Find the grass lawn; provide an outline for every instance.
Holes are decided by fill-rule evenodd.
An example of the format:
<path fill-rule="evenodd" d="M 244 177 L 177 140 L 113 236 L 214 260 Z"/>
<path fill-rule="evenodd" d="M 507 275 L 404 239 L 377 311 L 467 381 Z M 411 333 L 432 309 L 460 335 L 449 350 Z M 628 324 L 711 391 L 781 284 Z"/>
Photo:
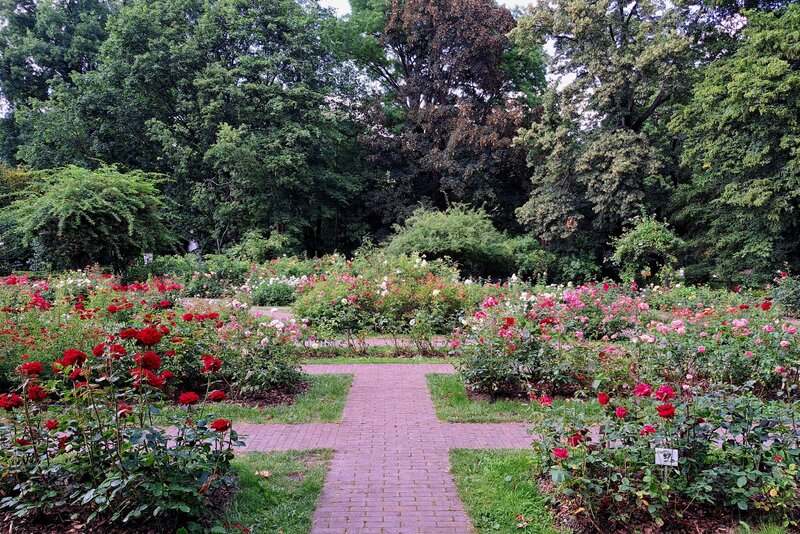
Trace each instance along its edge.
<path fill-rule="evenodd" d="M 496 401 L 469 399 L 465 386 L 458 375 L 430 374 L 426 377 L 438 419 L 443 421 L 472 423 L 483 422 L 525 422 L 531 420 L 531 411 L 546 409 L 536 404 L 532 404 L 524 400 L 500 400 Z M 566 403 L 581 403 L 581 410 L 597 410 L 599 415 L 600 406 L 596 403 L 583 403 L 579 400 L 569 400 L 555 399 L 554 406 Z"/>
<path fill-rule="evenodd" d="M 538 534 L 555 533 L 548 497 L 540 493 L 533 476 L 533 462 L 530 451 L 486 450 L 472 450 L 454 449 L 450 453 L 453 474 L 463 503 L 477 533 L 517 534 L 522 533 Z M 526 522 L 528 526 L 518 526 Z M 517 515 L 524 516 L 517 520 Z"/>
<path fill-rule="evenodd" d="M 231 533 L 250 532 L 254 534 L 261 533 L 305 534 L 310 531 L 314 510 L 322 488 L 332 454 L 331 450 L 315 450 L 265 453 L 250 453 L 236 457 L 232 463 L 239 473 L 240 490 L 230 508 L 218 524 Z M 261 476 L 266 471 L 270 476 Z"/>
<path fill-rule="evenodd" d="M 353 379 L 353 375 L 310 375 L 306 378 L 310 384 L 309 390 L 296 398 L 294 404 L 262 408 L 258 408 L 226 403 L 206 406 L 217 417 L 228 419 L 242 423 L 303 423 L 336 422 L 341 420 L 345 404 Z M 167 414 L 174 413 L 182 408 L 172 407 L 166 409 Z"/>

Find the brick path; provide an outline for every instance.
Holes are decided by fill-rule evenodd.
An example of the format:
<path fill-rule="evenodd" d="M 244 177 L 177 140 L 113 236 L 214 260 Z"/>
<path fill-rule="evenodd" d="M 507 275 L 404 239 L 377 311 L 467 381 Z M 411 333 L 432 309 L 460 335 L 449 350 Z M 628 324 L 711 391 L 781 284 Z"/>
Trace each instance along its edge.
<path fill-rule="evenodd" d="M 236 424 L 238 432 L 247 435 L 247 449 L 260 451 L 331 448 L 335 451 L 313 522 L 312 534 L 372 533 L 434 533 L 466 534 L 472 530 L 450 473 L 449 448 L 527 448 L 531 441 L 524 424 L 467 424 L 438 422 L 424 375 L 431 373 L 453 373 L 452 366 L 431 364 L 348 364 L 344 365 L 314 365 L 303 367 L 310 374 L 354 374 L 354 379 L 341 424 L 264 425 Z"/>

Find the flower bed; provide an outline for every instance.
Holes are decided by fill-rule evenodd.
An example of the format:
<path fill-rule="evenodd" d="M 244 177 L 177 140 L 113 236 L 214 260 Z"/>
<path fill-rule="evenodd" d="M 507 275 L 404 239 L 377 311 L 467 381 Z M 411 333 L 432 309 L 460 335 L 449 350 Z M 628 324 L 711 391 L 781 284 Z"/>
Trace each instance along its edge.
<path fill-rule="evenodd" d="M 124 286 L 114 277 L 93 272 L 75 272 L 39 281 L 13 276 L 0 282 L 1 351 L 0 370 L 2 421 L 0 425 L 0 455 L 4 471 L 0 481 L 0 507 L 28 522 L 69 523 L 74 520 L 103 524 L 148 525 L 162 531 L 193 523 L 203 516 L 215 495 L 230 486 L 232 449 L 240 442 L 230 420 L 214 417 L 212 407 L 223 401 L 300 382 L 297 361 L 305 335 L 303 323 L 260 322 L 244 309 L 182 308 L 178 299 L 182 285 L 163 278 Z M 183 407 L 165 420 L 162 410 L 167 402 Z"/>

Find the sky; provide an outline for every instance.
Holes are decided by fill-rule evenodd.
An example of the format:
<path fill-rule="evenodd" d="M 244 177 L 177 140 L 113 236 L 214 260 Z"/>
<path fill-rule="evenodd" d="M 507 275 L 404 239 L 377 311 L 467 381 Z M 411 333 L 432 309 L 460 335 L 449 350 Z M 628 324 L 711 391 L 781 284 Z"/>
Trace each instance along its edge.
<path fill-rule="evenodd" d="M 350 12 L 349 0 L 320 0 L 320 4 L 325 7 L 332 7 L 337 11 L 338 15 L 344 15 Z M 511 8 L 518 7 L 525 7 L 530 4 L 533 0 L 499 0 L 499 3 Z"/>

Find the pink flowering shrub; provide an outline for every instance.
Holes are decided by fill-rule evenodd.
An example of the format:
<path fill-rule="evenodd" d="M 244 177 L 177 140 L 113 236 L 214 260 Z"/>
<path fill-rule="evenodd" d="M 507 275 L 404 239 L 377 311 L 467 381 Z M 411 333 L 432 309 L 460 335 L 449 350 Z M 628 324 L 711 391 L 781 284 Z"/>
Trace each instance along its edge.
<path fill-rule="evenodd" d="M 456 366 L 464 381 L 476 390 L 489 394 L 493 397 L 518 394 L 529 389 L 528 384 L 538 379 L 542 364 L 542 348 L 537 337 L 536 327 L 521 310 L 519 305 L 515 305 L 500 297 L 490 296 L 483 300 L 481 308 L 470 317 L 464 319 L 462 328 L 456 330 L 450 343 L 452 353 L 457 357 Z"/>

